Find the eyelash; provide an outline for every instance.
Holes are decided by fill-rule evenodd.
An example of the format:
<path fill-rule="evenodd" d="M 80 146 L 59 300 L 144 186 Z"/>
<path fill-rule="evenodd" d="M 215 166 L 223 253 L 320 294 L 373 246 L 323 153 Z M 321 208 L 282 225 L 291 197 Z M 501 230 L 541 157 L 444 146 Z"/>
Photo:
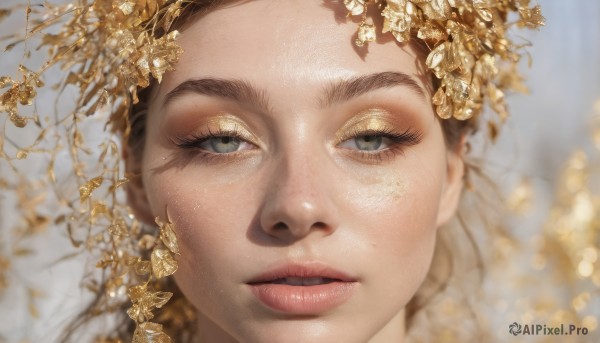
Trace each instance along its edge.
<path fill-rule="evenodd" d="M 398 154 L 402 154 L 405 148 L 420 143 L 422 136 L 422 132 L 408 129 L 400 133 L 389 129 L 382 129 L 361 131 L 358 129 L 343 138 L 338 145 L 348 140 L 368 136 L 381 136 L 391 141 L 389 148 L 372 152 L 349 149 L 350 153 L 359 158 L 368 162 L 373 163 L 383 162 L 392 158 Z M 209 129 L 207 133 L 201 133 L 193 136 L 176 138 L 171 140 L 177 147 L 207 161 L 211 161 L 223 159 L 228 159 L 240 152 L 222 153 L 214 153 L 199 148 L 199 145 L 212 138 L 227 137 L 231 137 L 248 142 L 236 127 L 232 130 L 227 130 L 217 129 L 217 131 L 212 131 Z"/>

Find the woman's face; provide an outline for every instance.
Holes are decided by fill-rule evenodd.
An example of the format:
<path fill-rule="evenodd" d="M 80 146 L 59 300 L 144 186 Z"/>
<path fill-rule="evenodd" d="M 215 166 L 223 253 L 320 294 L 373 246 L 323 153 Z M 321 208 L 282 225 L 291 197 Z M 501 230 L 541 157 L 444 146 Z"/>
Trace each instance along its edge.
<path fill-rule="evenodd" d="M 175 279 L 184 294 L 199 311 L 200 332 L 214 342 L 371 342 L 400 340 L 403 334 L 404 308 L 427 275 L 433 252 L 437 228 L 453 215 L 460 190 L 461 160 L 445 147 L 441 127 L 433 112 L 422 60 L 413 48 L 389 42 L 372 43 L 362 51 L 353 46 L 357 24 L 343 18 L 343 5 L 309 1 L 262 0 L 239 3 L 217 9 L 187 26 L 178 40 L 185 51 L 175 71 L 166 74 L 161 85 L 155 89 L 150 106 L 142 165 L 144 204 L 133 206 L 141 218 L 165 217 L 165 207 L 176 228 L 181 254 Z"/>

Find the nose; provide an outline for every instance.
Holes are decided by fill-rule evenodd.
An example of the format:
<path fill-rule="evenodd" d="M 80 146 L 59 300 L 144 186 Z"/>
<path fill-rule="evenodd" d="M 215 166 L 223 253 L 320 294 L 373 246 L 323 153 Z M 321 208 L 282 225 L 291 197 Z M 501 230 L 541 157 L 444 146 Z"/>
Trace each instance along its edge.
<path fill-rule="evenodd" d="M 294 153 L 289 152 L 277 160 L 273 167 L 263 205 L 260 216 L 260 221 L 262 228 L 268 235 L 283 240 L 298 240 L 316 231 L 325 236 L 332 234 L 337 228 L 339 224 L 338 211 L 333 201 L 332 180 L 335 176 L 323 167 L 327 165 L 314 154 L 298 152 Z"/>

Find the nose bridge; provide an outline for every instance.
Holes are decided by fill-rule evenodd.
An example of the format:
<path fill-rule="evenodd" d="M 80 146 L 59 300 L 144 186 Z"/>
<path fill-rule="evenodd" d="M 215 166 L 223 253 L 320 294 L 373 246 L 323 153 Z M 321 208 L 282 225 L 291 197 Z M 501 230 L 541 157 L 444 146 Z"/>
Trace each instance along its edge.
<path fill-rule="evenodd" d="M 270 174 L 270 180 L 261 217 L 261 225 L 268 234 L 277 236 L 288 235 L 302 237 L 316 229 L 322 230 L 330 233 L 338 224 L 337 214 L 328 190 L 329 178 L 333 176 L 327 170 L 325 147 L 315 143 L 315 141 L 307 137 L 296 137 L 296 139 L 290 139 L 282 146 L 274 160 L 274 165 Z"/>
<path fill-rule="evenodd" d="M 316 170 L 319 151 L 309 143 L 304 142 L 295 146 L 291 147 L 282 153 L 276 172 L 278 175 L 276 177 L 279 188 L 283 192 L 289 197 L 294 198 L 298 200 L 303 199 L 307 201 L 317 195 L 315 188 L 319 188 L 319 177 L 320 171 Z"/>

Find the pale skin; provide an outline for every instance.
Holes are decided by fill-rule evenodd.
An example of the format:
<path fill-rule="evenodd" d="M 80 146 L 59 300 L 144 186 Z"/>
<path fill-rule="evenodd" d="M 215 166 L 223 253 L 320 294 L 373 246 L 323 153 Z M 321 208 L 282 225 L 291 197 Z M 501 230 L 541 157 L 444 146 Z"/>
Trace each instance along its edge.
<path fill-rule="evenodd" d="M 402 342 L 405 335 L 405 306 L 417 291 L 429 270 L 438 229 L 453 217 L 461 194 L 463 169 L 460 147 L 446 147 L 441 126 L 432 109 L 430 86 L 425 83 L 423 59 L 411 45 L 399 45 L 389 40 L 370 43 L 366 54 L 355 49 L 352 43 L 357 23 L 335 19 L 336 11 L 343 14 L 343 5 L 324 6 L 321 1 L 262 0 L 239 3 L 214 10 L 186 25 L 178 41 L 185 51 L 177 65 L 154 90 L 149 109 L 144 153 L 140 162 L 142 183 L 129 185 L 129 200 L 138 218 L 150 224 L 156 216 L 165 217 L 165 208 L 175 226 L 181 251 L 175 281 L 199 313 L 198 324 L 202 342 Z M 308 316 L 288 316 L 264 306 L 248 290 L 245 281 L 277 263 L 317 260 L 358 277 L 358 286 L 350 300 L 328 311 Z M 210 132 L 217 138 L 203 137 Z"/>

